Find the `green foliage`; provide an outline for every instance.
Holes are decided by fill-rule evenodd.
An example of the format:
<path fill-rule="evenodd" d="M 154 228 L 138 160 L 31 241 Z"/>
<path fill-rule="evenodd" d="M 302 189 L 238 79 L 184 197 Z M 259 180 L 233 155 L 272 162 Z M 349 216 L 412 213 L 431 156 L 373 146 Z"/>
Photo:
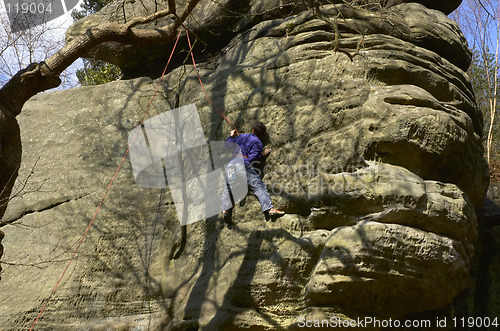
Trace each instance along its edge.
<path fill-rule="evenodd" d="M 83 59 L 84 67 L 85 68 L 77 70 L 76 76 L 77 76 L 79 82 L 82 86 L 102 84 L 120 79 L 122 75 L 120 68 L 112 64 L 102 61 L 91 59 Z M 113 0 L 84 0 L 81 6 L 82 10 L 78 11 L 73 11 L 71 15 L 75 21 L 83 18 L 102 9 L 102 8 Z"/>
<path fill-rule="evenodd" d="M 77 70 L 76 75 L 79 81 L 82 86 L 93 85 L 97 85 L 102 84 L 120 79 L 122 75 L 120 68 L 112 64 L 106 62 L 100 61 L 84 60 L 84 68 Z"/>
<path fill-rule="evenodd" d="M 82 4 L 81 5 L 82 10 L 79 11 L 75 10 L 71 13 L 72 18 L 76 21 L 85 17 L 100 10 L 106 5 L 112 1 L 113 0 L 84 0 Z"/>

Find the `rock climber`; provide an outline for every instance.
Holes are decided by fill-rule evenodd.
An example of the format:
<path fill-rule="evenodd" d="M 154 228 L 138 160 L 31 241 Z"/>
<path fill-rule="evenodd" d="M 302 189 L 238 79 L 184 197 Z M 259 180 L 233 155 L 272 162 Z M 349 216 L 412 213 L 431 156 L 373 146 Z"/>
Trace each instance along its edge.
<path fill-rule="evenodd" d="M 268 156 L 271 152 L 271 149 L 263 149 L 263 141 L 266 131 L 266 126 L 261 122 L 257 122 L 253 125 L 251 134 L 238 134 L 237 130 L 231 131 L 230 136 L 227 141 L 235 143 L 240 147 L 244 163 L 247 183 L 259 201 L 262 211 L 266 217 L 281 216 L 285 214 L 285 212 L 274 208 L 266 186 L 259 175 L 252 166 L 252 162 Z M 232 204 L 230 196 L 230 187 L 226 182 L 223 195 L 223 216 L 224 220 L 228 225 L 232 224 Z"/>

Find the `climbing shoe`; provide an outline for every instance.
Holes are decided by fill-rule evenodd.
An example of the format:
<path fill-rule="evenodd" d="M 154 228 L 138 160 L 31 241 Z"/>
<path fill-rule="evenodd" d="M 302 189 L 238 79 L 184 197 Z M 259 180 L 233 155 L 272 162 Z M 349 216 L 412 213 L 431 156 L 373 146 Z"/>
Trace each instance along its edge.
<path fill-rule="evenodd" d="M 270 216 L 281 216 L 285 215 L 285 212 L 274 208 L 272 208 L 268 210 L 267 213 Z"/>
<path fill-rule="evenodd" d="M 223 213 L 222 212 L 224 222 L 229 229 L 233 228 L 234 224 L 232 221 L 232 209 L 228 209 L 230 210 L 224 210 Z"/>

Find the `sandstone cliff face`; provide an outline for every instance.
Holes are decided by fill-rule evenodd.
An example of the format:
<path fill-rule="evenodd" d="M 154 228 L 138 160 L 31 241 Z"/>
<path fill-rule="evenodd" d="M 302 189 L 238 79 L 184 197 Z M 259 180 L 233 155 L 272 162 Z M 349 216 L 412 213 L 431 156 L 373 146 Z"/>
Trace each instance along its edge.
<path fill-rule="evenodd" d="M 340 4 L 322 6 L 323 20 L 306 11 L 290 17 L 259 22 L 235 36 L 218 56 L 198 66 L 209 97 L 244 131 L 257 119 L 267 123 L 272 156 L 267 160 L 265 178 L 275 204 L 289 213 L 275 222 L 266 222 L 254 197 L 235 209 L 235 229 L 227 230 L 217 216 L 188 226 L 185 247 L 169 189 L 139 188 L 126 161 L 78 256 L 55 296 L 51 299 L 39 324 L 41 328 L 156 327 L 171 329 L 282 329 L 299 327 L 302 318 L 354 318 L 368 316 L 383 318 L 406 318 L 438 312 L 444 314 L 456 296 L 466 287 L 477 236 L 477 220 L 474 208 L 482 202 L 488 186 L 488 174 L 481 144 L 482 120 L 465 73 L 471 58 L 460 30 L 442 13 L 415 3 L 401 3 L 379 12 Z M 1 329 L 19 329 L 31 324 L 50 292 L 96 208 L 127 147 L 127 134 L 139 123 L 157 82 L 141 78 L 104 85 L 42 94 L 29 101 L 18 118 L 23 138 L 23 160 L 20 179 L 33 172 L 23 193 L 12 200 L 3 219 L 5 260 L 16 264 L 4 266 L 0 286 L 2 295 Z M 171 71 L 163 80 L 149 116 L 195 102 L 207 140 L 223 140 L 231 130 L 204 97 L 193 67 L 187 64 Z M 335 52 L 331 20 L 335 18 L 342 33 L 339 48 L 356 56 L 351 60 L 344 52 Z"/>
<path fill-rule="evenodd" d="M 222 0 L 220 1 L 201 1 L 194 10 L 191 17 L 188 21 L 189 28 L 195 32 L 204 42 L 193 46 L 196 50 L 200 51 L 205 58 L 214 52 L 216 53 L 225 48 L 232 38 L 258 23 L 267 20 L 285 17 L 302 12 L 314 3 L 294 0 L 270 0 L 266 1 L 254 0 Z M 170 49 L 170 45 L 161 45 L 146 48 L 141 46 L 125 45 L 117 43 L 105 43 L 93 50 L 91 56 L 120 66 L 126 77 L 142 77 L 146 76 L 157 77 L 163 68 L 165 55 Z M 126 23 L 135 17 L 150 15 L 157 10 L 166 8 L 166 3 L 150 1 L 111 2 L 99 12 L 84 18 L 73 25 L 67 32 L 67 40 L 82 33 L 90 28 L 106 22 Z M 319 4 L 341 4 L 350 3 L 355 6 L 373 10 L 388 8 L 403 3 L 418 2 L 429 8 L 449 14 L 460 5 L 461 0 L 434 1 L 430 0 L 356 0 L 352 1 L 336 0 L 321 0 L 313 2 Z M 173 17 L 165 17 L 148 24 L 137 25 L 141 28 L 149 28 L 164 27 L 173 21 Z M 177 8 L 181 8 L 186 4 L 186 0 L 179 0 L 175 2 Z M 173 58 L 179 65 L 184 61 L 184 56 L 178 56 Z M 181 39 L 180 43 L 187 47 L 186 41 Z"/>

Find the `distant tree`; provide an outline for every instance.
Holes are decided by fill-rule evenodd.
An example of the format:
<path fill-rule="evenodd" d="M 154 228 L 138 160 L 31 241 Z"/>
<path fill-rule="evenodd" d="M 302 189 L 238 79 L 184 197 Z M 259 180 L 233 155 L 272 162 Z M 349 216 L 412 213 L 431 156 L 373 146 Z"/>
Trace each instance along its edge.
<path fill-rule="evenodd" d="M 62 23 L 57 24 L 53 22 L 41 24 L 22 31 L 12 31 L 11 23 L 5 14 L 0 14 L 0 84 L 4 84 L 20 70 L 27 67 L 31 63 L 36 62 L 36 59 L 48 57 L 56 51 L 64 46 L 64 32 L 65 28 Z M 62 81 L 61 86 L 63 88 L 73 87 L 75 83 L 71 81 L 72 72 L 66 71 L 60 75 Z"/>
<path fill-rule="evenodd" d="M 472 81 L 479 104 L 485 114 L 487 129 L 486 141 L 485 144 L 488 163 L 491 163 L 491 158 L 500 156 L 497 150 L 493 146 L 498 145 L 498 141 L 494 144 L 494 138 L 499 136 L 496 131 L 496 121 L 499 113 L 500 63 L 500 1 L 496 0 L 464 0 L 463 4 L 454 13 L 452 17 L 459 25 L 464 32 L 468 39 L 469 45 L 474 50 L 474 60 L 470 70 Z"/>
<path fill-rule="evenodd" d="M 489 133 L 491 129 L 491 150 L 490 159 L 496 159 L 500 157 L 499 149 L 500 145 L 500 129 L 498 125 L 491 125 L 491 99 L 490 94 L 491 90 L 489 86 L 488 77 L 494 77 L 494 55 L 490 52 L 484 55 L 476 49 L 473 49 L 473 59 L 469 69 L 469 73 L 476 98 L 476 101 L 479 108 L 485 119 L 484 128 L 484 132 Z M 493 120 L 493 124 L 498 123 L 500 115 L 498 101 L 496 105 L 495 117 Z M 486 147 L 488 143 L 488 133 L 484 138 L 484 143 Z M 485 56 L 488 60 L 483 61 L 482 56 Z M 485 67 L 487 63 L 490 67 Z M 497 92 L 499 88 L 497 85 Z"/>
<path fill-rule="evenodd" d="M 111 0 L 84 0 L 80 6 L 82 10 L 74 10 L 71 14 L 71 15 L 75 21 L 76 21 L 85 17 L 93 13 L 95 13 L 102 9 L 104 6 L 113 1 Z"/>
<path fill-rule="evenodd" d="M 120 79 L 122 77 L 122 73 L 119 67 L 115 65 L 102 61 L 91 59 L 83 59 L 84 68 L 78 69 L 76 73 L 77 78 L 79 82 L 82 86 L 97 85 L 102 84 Z"/>

